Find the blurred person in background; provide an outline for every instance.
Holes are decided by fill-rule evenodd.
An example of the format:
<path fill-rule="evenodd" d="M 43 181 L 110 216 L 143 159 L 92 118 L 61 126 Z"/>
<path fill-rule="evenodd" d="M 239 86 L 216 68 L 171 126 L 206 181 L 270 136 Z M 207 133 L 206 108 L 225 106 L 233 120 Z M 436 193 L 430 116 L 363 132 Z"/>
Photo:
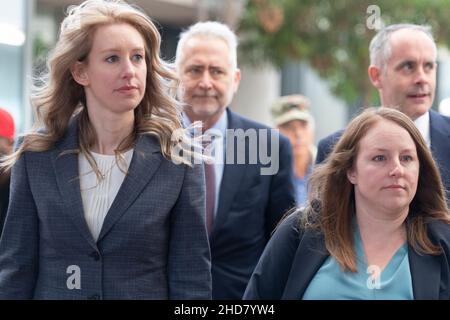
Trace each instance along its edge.
<path fill-rule="evenodd" d="M 15 130 L 15 126 L 13 118 L 7 110 L 0 108 L 0 158 L 11 154 L 13 150 Z M 9 201 L 10 181 L 10 171 L 0 169 L 0 237 L 2 232 L 7 209 Z"/>
<path fill-rule="evenodd" d="M 309 110 L 310 104 L 309 100 L 305 97 L 301 95 L 291 95 L 281 97 L 274 102 L 271 109 L 273 119 L 275 126 L 279 129 L 281 133 L 288 137 L 291 143 L 293 151 L 293 161 L 294 179 L 296 190 L 296 195 L 297 205 L 301 206 L 305 204 L 307 199 L 307 183 L 315 160 L 316 152 L 316 148 L 314 144 L 314 120 L 312 115 Z"/>

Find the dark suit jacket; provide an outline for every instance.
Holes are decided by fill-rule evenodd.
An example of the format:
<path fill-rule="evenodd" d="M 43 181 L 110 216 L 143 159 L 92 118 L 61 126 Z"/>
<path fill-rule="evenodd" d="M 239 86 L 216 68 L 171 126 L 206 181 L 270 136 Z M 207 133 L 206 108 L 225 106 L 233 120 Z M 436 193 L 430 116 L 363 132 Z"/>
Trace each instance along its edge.
<path fill-rule="evenodd" d="M 43 152 L 25 152 L 12 169 L 10 204 L 0 245 L 0 299 L 176 299 L 210 299 L 211 293 L 210 257 L 205 221 L 204 174 L 201 166 L 188 167 L 184 165 L 176 165 L 162 156 L 157 138 L 146 135 L 138 138 L 128 172 L 113 203 L 106 216 L 97 243 L 93 238 L 85 221 L 80 190 L 77 153 L 62 152 L 78 148 L 77 122 L 73 120 L 66 135 L 53 149 Z M 79 268 L 81 289 L 69 289 L 67 283 L 75 279 L 74 266 Z"/>
<path fill-rule="evenodd" d="M 315 275 L 329 255 L 325 247 L 324 238 L 322 234 L 316 231 L 299 229 L 298 214 L 293 214 L 283 221 L 269 242 L 250 280 L 243 299 L 287 299 L 294 300 L 301 299 L 309 284 Z M 414 299 L 450 299 L 450 226 L 441 222 L 431 222 L 428 227 L 429 234 L 433 242 L 443 250 L 442 254 L 436 256 L 428 255 L 418 255 L 409 245 L 408 252 Z"/>
<path fill-rule="evenodd" d="M 287 138 L 279 135 L 279 151 L 276 155 L 279 160 L 279 171 L 274 175 L 261 175 L 260 169 L 264 167 L 259 161 L 255 164 L 249 164 L 249 151 L 251 147 L 256 150 L 255 145 L 250 146 L 248 139 L 240 139 L 233 147 L 231 141 L 227 138 L 227 146 L 226 155 L 237 154 L 236 149 L 240 143 L 245 146 L 246 160 L 245 164 L 225 164 L 221 185 L 218 208 L 213 230 L 210 237 L 210 241 L 212 261 L 213 299 L 241 299 L 250 276 L 274 228 L 285 212 L 295 204 L 295 194 L 293 182 L 292 157 L 291 147 Z M 259 133 L 270 136 L 270 128 L 242 117 L 228 110 L 228 129 L 263 129 Z M 271 147 L 269 138 L 269 148 Z"/>
<path fill-rule="evenodd" d="M 0 237 L 2 232 L 5 218 L 6 216 L 9 200 L 9 195 L 10 187 L 9 189 L 10 181 L 10 177 L 8 172 L 6 173 L 0 173 Z"/>
<path fill-rule="evenodd" d="M 442 115 L 430 109 L 430 129 L 431 151 L 440 171 L 443 183 L 447 193 L 447 200 L 450 204 L 450 118 Z M 316 159 L 316 164 L 320 163 L 325 160 L 328 155 L 332 150 L 334 146 L 341 136 L 344 130 L 340 130 L 321 140 L 318 145 L 318 151 Z"/>

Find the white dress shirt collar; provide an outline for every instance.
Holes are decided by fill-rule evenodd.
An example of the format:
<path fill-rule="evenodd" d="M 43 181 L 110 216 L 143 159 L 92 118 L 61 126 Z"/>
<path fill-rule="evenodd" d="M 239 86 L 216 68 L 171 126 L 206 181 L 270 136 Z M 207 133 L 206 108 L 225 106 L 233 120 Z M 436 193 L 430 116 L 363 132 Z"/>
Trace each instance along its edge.
<path fill-rule="evenodd" d="M 219 131 L 221 132 L 223 137 L 227 136 L 226 135 L 226 131 L 228 123 L 227 110 L 226 112 L 226 108 L 216 123 L 212 124 L 214 125 L 209 129 L 214 129 Z M 192 122 L 189 118 L 186 113 L 183 112 L 182 115 L 183 119 L 183 123 L 185 127 L 189 127 L 192 123 Z"/>
<path fill-rule="evenodd" d="M 431 143 L 430 134 L 430 119 L 429 112 L 427 112 L 421 116 L 414 121 L 414 122 L 416 126 L 419 130 L 425 140 L 426 143 L 429 148 Z"/>

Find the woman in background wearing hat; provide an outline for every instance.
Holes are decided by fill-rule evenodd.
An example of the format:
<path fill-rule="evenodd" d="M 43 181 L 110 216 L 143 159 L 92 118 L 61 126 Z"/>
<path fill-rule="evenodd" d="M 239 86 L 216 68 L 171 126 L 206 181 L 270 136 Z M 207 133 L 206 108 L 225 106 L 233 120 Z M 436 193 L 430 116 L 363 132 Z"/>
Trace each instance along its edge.
<path fill-rule="evenodd" d="M 11 154 L 13 149 L 15 128 L 14 121 L 12 117 L 9 112 L 1 108 L 0 109 L 0 157 L 2 157 Z M 8 208 L 9 198 L 10 171 L 0 171 L 0 236 L 1 236 L 7 209 Z"/>
<path fill-rule="evenodd" d="M 307 182 L 315 160 L 316 148 L 314 145 L 314 120 L 309 110 L 309 100 L 305 97 L 301 95 L 290 95 L 281 97 L 274 104 L 272 108 L 272 113 L 275 124 L 282 134 L 288 137 L 292 146 L 294 160 L 293 165 L 295 180 L 297 206 L 301 206 L 306 203 L 307 195 Z"/>

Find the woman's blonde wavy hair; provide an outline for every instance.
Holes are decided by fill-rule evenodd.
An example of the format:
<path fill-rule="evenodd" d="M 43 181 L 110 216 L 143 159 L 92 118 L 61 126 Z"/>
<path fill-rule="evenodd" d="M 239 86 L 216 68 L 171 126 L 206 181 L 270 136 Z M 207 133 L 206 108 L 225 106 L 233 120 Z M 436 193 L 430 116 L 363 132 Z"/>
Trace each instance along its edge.
<path fill-rule="evenodd" d="M 411 120 L 404 114 L 394 109 L 381 107 L 382 108 L 368 108 L 348 124 L 347 128 L 324 163 L 316 167 L 309 180 L 310 204 L 300 219 L 304 228 L 318 229 L 324 235 L 326 248 L 344 270 L 356 272 L 356 258 L 353 244 L 352 221 L 355 211 L 354 187 L 347 178 L 347 173 L 355 164 L 358 153 L 360 141 L 375 124 L 382 120 L 387 120 L 395 123 L 406 130 L 414 141 L 420 165 L 417 191 L 410 205 L 406 225 L 408 243 L 420 254 L 430 254 L 435 255 L 440 253 L 439 247 L 432 243 L 427 233 L 427 224 L 434 220 L 439 220 L 450 224 L 450 218 L 444 189 L 439 171 L 433 159 L 432 155 L 421 134 Z"/>
<path fill-rule="evenodd" d="M 182 163 L 190 164 L 186 155 L 191 154 L 188 134 L 182 134 L 181 107 L 175 99 L 176 88 L 178 80 L 171 65 L 160 59 L 160 35 L 156 27 L 148 16 L 137 8 L 119 0 L 86 0 L 81 5 L 69 7 L 67 16 L 62 22 L 59 38 L 48 59 L 46 74 L 40 77 L 31 98 L 32 104 L 36 109 L 37 121 L 32 131 L 23 136 L 21 146 L 10 156 L 5 158 L 1 165 L 9 170 L 25 151 L 46 151 L 53 147 L 55 143 L 64 136 L 70 120 L 75 114 L 79 114 L 79 150 L 73 151 L 85 153 L 95 172 L 99 174 L 95 161 L 89 151 L 96 141 L 96 136 L 88 117 L 84 88 L 73 79 L 70 68 L 73 64 L 86 58 L 91 50 L 94 32 L 100 26 L 119 23 L 125 23 L 134 27 L 143 37 L 145 44 L 145 57 L 147 69 L 146 89 L 142 100 L 135 110 L 135 130 L 118 145 L 116 156 L 133 147 L 138 134 L 151 134 L 159 139 L 162 154 L 167 158 Z M 171 150 L 176 145 L 181 145 L 184 152 L 184 157 L 176 159 Z M 171 138 L 173 132 L 177 132 L 176 139 Z"/>

